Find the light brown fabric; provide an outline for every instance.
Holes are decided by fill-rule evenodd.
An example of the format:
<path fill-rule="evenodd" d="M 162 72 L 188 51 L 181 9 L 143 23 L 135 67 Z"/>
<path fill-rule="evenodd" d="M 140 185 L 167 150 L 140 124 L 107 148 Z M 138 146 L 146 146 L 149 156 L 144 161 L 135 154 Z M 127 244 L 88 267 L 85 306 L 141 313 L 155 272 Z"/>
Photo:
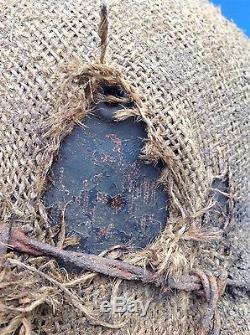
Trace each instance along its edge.
<path fill-rule="evenodd" d="M 110 25 L 107 64 L 114 76 L 131 85 L 140 97 L 133 113 L 141 117 L 147 126 L 148 140 L 144 149 L 144 158 L 151 162 L 161 160 L 167 165 L 160 179 L 171 197 L 171 216 L 165 231 L 152 245 L 140 252 L 126 256 L 128 261 L 138 264 L 150 265 L 161 273 L 181 274 L 194 266 L 203 266 L 215 271 L 228 267 L 233 263 L 225 253 L 226 237 L 211 215 L 212 207 L 211 189 L 214 178 L 226 178 L 229 185 L 230 209 L 222 221 L 222 227 L 232 227 L 232 218 L 236 225 L 241 225 L 247 220 L 249 157 L 249 76 L 250 54 L 249 41 L 234 25 L 221 16 L 217 9 L 204 0 L 187 0 L 123 1 L 110 1 Z M 81 74 L 86 64 L 98 62 L 100 55 L 98 28 L 100 4 L 89 0 L 83 1 L 13 1 L 1 0 L 0 27 L 0 48 L 1 66 L 0 89 L 1 102 L 0 131 L 0 221 L 13 220 L 24 227 L 31 225 L 35 235 L 43 239 L 47 225 L 47 216 L 41 200 L 43 190 L 46 186 L 46 176 L 61 139 L 71 130 L 73 121 L 81 120 L 87 112 L 88 102 L 74 79 Z M 27 288 L 30 302 L 34 300 L 34 292 L 41 294 L 44 288 L 46 308 L 35 309 L 30 313 L 19 311 L 3 312 L 0 319 L 12 325 L 4 334 L 11 334 L 18 324 L 32 324 L 35 335 L 41 329 L 47 334 L 193 334 L 203 308 L 203 302 L 183 292 L 163 296 L 158 290 L 140 284 L 128 283 L 114 284 L 114 280 L 98 277 L 90 282 L 84 279 L 82 284 L 73 285 L 72 289 L 90 308 L 99 306 L 101 301 L 117 293 L 137 297 L 144 301 L 152 299 L 147 316 L 140 318 L 136 314 L 126 315 L 127 325 L 120 330 L 111 331 L 99 326 L 91 326 L 83 315 L 67 301 L 56 287 L 51 295 L 48 288 L 49 283 L 34 274 L 35 282 Z M 250 321 L 245 312 L 250 305 L 245 295 L 235 301 L 228 293 L 222 300 L 221 309 L 224 314 L 223 334 L 247 334 L 250 330 Z M 69 123 L 55 134 L 48 132 L 48 124 L 58 124 L 60 115 L 66 123 L 69 113 L 74 113 Z M 10 291 L 2 291 L 2 297 L 8 306 Z M 13 271 L 7 275 L 22 278 L 22 274 Z M 121 318 L 114 314 L 108 321 L 112 323 Z M 210 242 L 215 236 L 222 236 L 218 242 Z M 70 63 L 64 71 L 60 67 L 66 63 Z M 51 271 L 48 264 L 43 271 Z M 42 265 L 33 259 L 35 266 Z M 53 268 L 52 275 L 59 276 Z M 61 274 L 60 280 L 68 280 Z M 99 314 L 99 318 L 104 320 L 105 316 Z M 16 314 L 18 321 L 12 322 Z"/>

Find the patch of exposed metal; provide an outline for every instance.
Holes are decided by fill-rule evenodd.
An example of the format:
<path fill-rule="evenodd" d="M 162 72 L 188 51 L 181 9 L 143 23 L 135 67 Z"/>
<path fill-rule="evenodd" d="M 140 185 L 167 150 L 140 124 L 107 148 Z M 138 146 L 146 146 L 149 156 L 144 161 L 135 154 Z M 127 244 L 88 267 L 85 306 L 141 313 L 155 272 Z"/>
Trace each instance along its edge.
<path fill-rule="evenodd" d="M 232 200 L 229 193 L 229 180 L 227 176 L 223 177 L 214 179 L 209 194 L 209 199 L 213 205 L 210 210 L 205 213 L 203 217 L 202 222 L 204 226 L 212 226 L 222 230 L 223 230 L 225 234 L 228 230 L 231 217 L 230 212 L 232 206 L 231 202 Z"/>
<path fill-rule="evenodd" d="M 84 127 L 76 126 L 70 135 L 65 138 L 61 145 L 57 159 L 53 164 L 51 171 L 51 183 L 45 193 L 43 199 L 48 212 L 51 225 L 59 223 L 62 210 L 65 206 L 65 219 L 67 226 L 67 231 L 79 235 L 80 239 L 79 249 L 91 253 L 98 253 L 117 244 L 124 244 L 136 248 L 143 248 L 157 237 L 165 226 L 167 217 L 167 195 L 162 186 L 158 184 L 157 180 L 161 172 L 162 167 L 145 164 L 139 157 L 146 134 L 143 124 L 136 122 L 131 118 L 121 122 L 113 122 L 113 113 L 118 110 L 117 106 L 99 103 L 94 114 L 87 117 L 84 121 Z"/>

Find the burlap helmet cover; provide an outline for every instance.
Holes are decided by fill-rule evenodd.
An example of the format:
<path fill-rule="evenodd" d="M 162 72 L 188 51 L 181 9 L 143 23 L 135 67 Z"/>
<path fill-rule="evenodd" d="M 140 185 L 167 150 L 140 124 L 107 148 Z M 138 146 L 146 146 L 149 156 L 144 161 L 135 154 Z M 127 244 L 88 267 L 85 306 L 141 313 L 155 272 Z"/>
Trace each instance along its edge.
<path fill-rule="evenodd" d="M 249 156 L 248 120 L 249 98 L 249 41 L 235 26 L 222 17 L 218 10 L 203 0 L 131 1 L 111 1 L 109 17 L 110 24 L 107 66 L 119 72 L 138 94 L 141 108 L 128 112 L 139 116 L 146 123 L 148 138 L 143 154 L 149 162 L 161 160 L 167 165 L 160 179 L 171 196 L 171 215 L 167 227 L 158 240 L 141 252 L 127 256 L 128 261 L 141 265 L 150 265 L 161 273 L 180 274 L 195 266 L 205 266 L 211 270 L 218 270 L 229 267 L 233 260 L 225 253 L 223 232 L 219 231 L 220 241 L 210 242 L 214 235 L 218 236 L 218 228 L 210 216 L 213 201 L 209 196 L 214 178 L 227 178 L 230 201 L 230 212 L 224 219 L 223 227 L 232 227 L 233 218 L 238 228 L 234 227 L 239 241 L 243 230 L 245 236 L 247 227 L 240 228 L 247 219 Z M 1 0 L 0 38 L 1 69 L 0 176 L 1 221 L 15 220 L 16 225 L 32 225 L 34 234 L 43 240 L 47 227 L 47 217 L 41 198 L 46 182 L 46 176 L 62 138 L 71 131 L 74 122 L 81 120 L 88 111 L 79 87 L 72 85 L 72 79 L 83 71 L 85 65 L 99 61 L 99 44 L 98 29 L 100 4 L 90 1 L 7 1 Z M 1 333 L 10 334 L 21 325 L 24 334 L 32 324 L 34 335 L 42 331 L 47 334 L 90 334 L 194 334 L 202 303 L 197 302 L 191 295 L 183 292 L 165 297 L 157 290 L 143 285 L 112 280 L 95 275 L 86 275 L 75 281 L 55 268 L 51 269 L 48 263 L 43 269 L 63 281 L 71 280 L 69 285 L 76 295 L 81 297 L 89 310 L 96 309 L 100 319 L 105 319 L 108 315 L 101 315 L 98 309 L 99 303 L 105 297 L 108 301 L 116 294 L 140 297 L 142 301 L 153 300 L 144 319 L 132 314 L 126 316 L 127 323 L 120 330 L 112 331 L 105 327 L 90 325 L 83 313 L 71 306 L 58 287 L 50 287 L 44 278 L 29 282 L 26 293 L 30 303 L 38 298 L 39 302 L 33 309 L 23 309 L 23 301 L 16 302 L 15 309 L 2 309 L 1 321 L 7 328 Z M 244 295 L 233 302 L 229 293 L 221 301 L 221 312 L 225 315 L 222 334 L 246 334 L 250 331 L 246 313 L 249 303 Z M 3 276 L 13 280 L 12 291 L 2 291 L 1 295 L 7 305 L 9 296 L 16 293 L 24 285 L 23 278 L 30 275 L 29 271 L 3 269 Z M 124 318 L 120 315 L 111 315 L 108 321 L 115 323 Z M 30 260 L 39 266 L 39 261 Z"/>

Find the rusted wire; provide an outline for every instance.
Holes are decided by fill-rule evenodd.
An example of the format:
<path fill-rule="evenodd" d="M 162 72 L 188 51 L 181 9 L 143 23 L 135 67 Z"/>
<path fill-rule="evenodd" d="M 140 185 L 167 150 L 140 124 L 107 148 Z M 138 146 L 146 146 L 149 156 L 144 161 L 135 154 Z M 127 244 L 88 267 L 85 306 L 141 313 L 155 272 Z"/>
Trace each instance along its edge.
<path fill-rule="evenodd" d="M 192 270 L 189 274 L 181 276 L 177 279 L 170 276 L 166 277 L 162 276 L 158 276 L 153 272 L 137 266 L 115 259 L 95 255 L 64 250 L 60 248 L 27 237 L 20 228 L 10 228 L 7 224 L 0 227 L 1 234 L 4 238 L 4 244 L 6 241 L 6 234 L 9 234 L 8 242 L 8 246 L 18 251 L 30 254 L 34 256 L 49 256 L 61 261 L 65 264 L 69 264 L 82 270 L 88 270 L 109 276 L 127 280 L 133 280 L 140 281 L 144 283 L 149 283 L 162 288 L 162 290 L 168 293 L 174 290 L 183 290 L 189 292 L 194 292 L 205 297 L 207 305 L 207 310 L 201 320 L 197 331 L 197 335 L 207 335 L 210 329 L 212 330 L 212 335 L 218 335 L 220 332 L 220 318 L 218 308 L 218 302 L 225 289 L 226 284 L 230 284 L 225 273 L 217 280 L 215 276 L 209 272 L 198 270 Z"/>
<path fill-rule="evenodd" d="M 196 270 L 192 270 L 192 274 L 196 275 L 200 280 L 202 284 L 206 300 L 208 305 L 207 310 L 205 314 L 200 321 L 200 323 L 197 331 L 197 335 L 207 335 L 211 326 L 211 335 L 216 335 L 220 334 L 221 324 L 219 312 L 217 307 L 218 303 L 220 297 L 223 292 L 221 290 L 221 286 L 215 277 L 212 273 L 206 271 Z M 224 283 L 223 286 L 225 288 Z"/>
<path fill-rule="evenodd" d="M 98 30 L 98 34 L 101 40 L 101 45 L 100 43 L 101 50 L 100 61 L 101 63 L 105 63 L 105 59 L 108 43 L 108 11 L 106 2 L 103 2 L 102 6 L 101 7 L 100 18 L 101 18 Z"/>

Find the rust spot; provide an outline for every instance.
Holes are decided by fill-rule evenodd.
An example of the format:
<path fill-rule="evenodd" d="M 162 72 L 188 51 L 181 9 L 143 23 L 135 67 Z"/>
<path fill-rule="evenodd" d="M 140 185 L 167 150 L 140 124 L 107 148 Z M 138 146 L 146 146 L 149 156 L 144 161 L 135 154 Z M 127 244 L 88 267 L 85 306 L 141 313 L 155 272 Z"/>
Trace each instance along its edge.
<path fill-rule="evenodd" d="M 119 194 L 113 197 L 108 197 L 108 201 L 107 202 L 110 207 L 114 209 L 121 209 L 125 206 L 126 202 L 124 198 L 121 194 Z"/>

